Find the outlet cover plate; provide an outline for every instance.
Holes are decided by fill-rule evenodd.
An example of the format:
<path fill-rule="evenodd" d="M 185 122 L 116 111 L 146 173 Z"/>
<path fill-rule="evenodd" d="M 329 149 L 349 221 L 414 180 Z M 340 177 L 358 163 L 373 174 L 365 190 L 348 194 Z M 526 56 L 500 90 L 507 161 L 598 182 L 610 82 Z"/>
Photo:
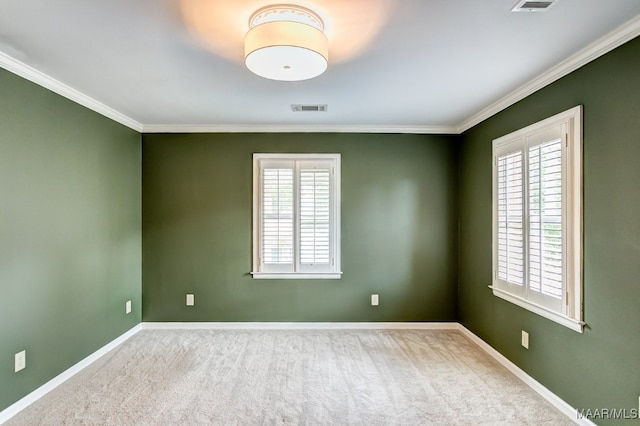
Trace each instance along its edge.
<path fill-rule="evenodd" d="M 522 330 L 521 343 L 524 348 L 528 349 L 529 347 L 529 335 L 526 331 Z"/>
<path fill-rule="evenodd" d="M 22 370 L 26 367 L 26 350 L 24 350 L 20 352 L 15 354 L 15 359 L 14 357 L 15 365 L 15 369 L 14 367 L 15 372 L 18 372 Z"/>
<path fill-rule="evenodd" d="M 125 305 L 125 313 L 127 314 L 131 313 L 132 309 L 132 304 L 131 300 L 128 300 Z"/>
<path fill-rule="evenodd" d="M 194 306 L 194 294 L 186 294 L 186 305 L 189 306 Z"/>
<path fill-rule="evenodd" d="M 371 305 L 374 306 L 378 306 L 379 304 L 379 295 L 377 294 L 371 294 Z"/>

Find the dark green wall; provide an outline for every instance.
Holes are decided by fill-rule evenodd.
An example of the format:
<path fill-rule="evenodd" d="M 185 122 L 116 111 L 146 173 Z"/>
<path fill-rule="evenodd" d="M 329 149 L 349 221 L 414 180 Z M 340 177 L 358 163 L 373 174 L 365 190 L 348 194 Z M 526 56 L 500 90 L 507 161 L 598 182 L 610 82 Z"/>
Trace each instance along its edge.
<path fill-rule="evenodd" d="M 141 316 L 141 236 L 140 213 L 141 185 L 140 134 L 4 70 L 0 69 L 0 238 L 0 411 L 139 323 Z M 24 349 L 27 355 L 27 369 L 13 373 L 14 354 Z M 124 314 L 125 302 L 132 299 L 134 311 L 129 315 Z"/>
<path fill-rule="evenodd" d="M 459 317 L 462 323 L 575 408 L 637 408 L 640 391 L 640 188 L 640 39 L 635 39 L 534 94 L 464 133 L 460 151 L 460 177 L 459 198 L 460 226 L 459 265 Z M 493 296 L 488 286 L 491 282 L 491 157 L 491 140 L 580 104 L 584 105 L 584 293 L 586 329 L 584 334 L 577 333 Z M 529 331 L 531 340 L 529 351 L 520 346 L 520 330 Z"/>
<path fill-rule="evenodd" d="M 456 315 L 457 137 L 439 136 L 360 134 L 148 134 L 143 136 L 143 320 L 148 321 L 455 321 Z M 344 274 L 342 280 L 255 280 L 251 278 L 252 156 L 253 152 L 336 152 L 342 154 L 342 265 Z M 185 307 L 185 293 L 195 293 L 196 307 Z M 370 307 L 370 293 L 380 293 L 380 307 Z"/>

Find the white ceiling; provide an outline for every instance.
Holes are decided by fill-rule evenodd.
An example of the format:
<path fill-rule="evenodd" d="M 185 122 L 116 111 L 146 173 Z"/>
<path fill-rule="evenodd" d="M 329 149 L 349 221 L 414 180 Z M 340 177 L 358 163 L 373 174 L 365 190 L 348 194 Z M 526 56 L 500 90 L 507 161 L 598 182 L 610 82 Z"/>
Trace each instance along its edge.
<path fill-rule="evenodd" d="M 326 20 L 330 52 L 329 69 L 321 76 L 304 82 L 280 82 L 263 79 L 249 72 L 242 63 L 243 38 L 249 16 L 260 7 L 278 2 L 255 0 L 0 0 L 0 65 L 140 131 L 354 131 L 458 133 L 610 49 L 640 34 L 640 0 L 560 0 L 545 13 L 510 13 L 517 0 L 307 0 L 295 2 L 315 10 Z M 290 104 L 328 104 L 328 113 L 291 112 Z"/>

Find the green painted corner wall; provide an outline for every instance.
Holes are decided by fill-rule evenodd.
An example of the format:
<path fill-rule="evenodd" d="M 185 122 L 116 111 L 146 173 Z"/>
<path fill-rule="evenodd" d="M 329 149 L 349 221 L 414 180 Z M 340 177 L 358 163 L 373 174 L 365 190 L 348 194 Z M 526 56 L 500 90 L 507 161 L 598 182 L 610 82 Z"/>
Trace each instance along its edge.
<path fill-rule="evenodd" d="M 456 321 L 457 235 L 457 136 L 359 134 L 144 134 L 143 142 L 143 321 Z M 342 280 L 255 280 L 251 278 L 252 156 L 254 152 L 336 152 L 342 155 Z M 185 307 L 185 293 L 195 293 L 195 307 Z M 370 293 L 380 293 L 380 307 L 370 307 Z"/>
<path fill-rule="evenodd" d="M 640 392 L 640 335 L 638 331 L 640 319 L 640 190 L 640 39 L 636 38 L 478 125 L 463 134 L 459 154 L 459 201 L 460 223 L 459 266 L 459 318 L 462 323 L 548 388 L 576 408 L 616 408 L 637 409 Z M 491 282 L 491 179 L 492 173 L 491 148 L 493 139 L 580 104 L 584 106 L 584 294 L 586 330 L 583 334 L 577 333 L 493 296 L 488 286 Z M 520 330 L 529 331 L 531 340 L 529 351 L 520 346 Z M 615 420 L 599 419 L 600 424 L 617 424 Z"/>
<path fill-rule="evenodd" d="M 138 324 L 141 318 L 141 159 L 139 134 L 79 105 L 4 70 L 0 69 L 0 249 L 0 411 Z M 27 368 L 14 374 L 14 354 L 26 349 Z M 130 298 L 133 303 L 133 314 L 125 315 L 125 302 Z"/>

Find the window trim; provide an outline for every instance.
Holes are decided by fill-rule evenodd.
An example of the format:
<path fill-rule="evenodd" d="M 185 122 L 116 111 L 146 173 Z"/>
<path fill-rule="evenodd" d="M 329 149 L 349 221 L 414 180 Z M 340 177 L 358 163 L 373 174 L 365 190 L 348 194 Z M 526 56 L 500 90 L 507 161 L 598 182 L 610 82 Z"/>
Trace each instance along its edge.
<path fill-rule="evenodd" d="M 341 207 L 341 153 L 253 153 L 253 198 L 252 213 L 253 217 L 252 236 L 252 270 L 251 274 L 254 279 L 341 279 L 342 275 L 341 268 L 340 238 L 341 234 L 341 221 L 340 217 Z M 274 162 L 279 161 L 308 161 L 312 162 L 321 161 L 332 161 L 334 169 L 332 191 L 332 204 L 331 214 L 333 218 L 333 225 L 330 229 L 333 240 L 331 249 L 334 255 L 333 271 L 306 272 L 260 272 L 260 218 L 261 212 L 260 208 L 261 184 L 260 167 L 262 161 Z M 297 229 L 299 221 L 299 214 L 295 206 L 294 211 L 294 222 Z M 294 232 L 294 241 L 300 237 Z M 294 176 L 298 169 L 297 165 L 294 169 Z M 293 199 L 298 199 L 296 194 Z"/>
<path fill-rule="evenodd" d="M 583 190 L 582 167 L 582 105 L 568 110 L 494 140 L 492 148 L 493 165 L 492 184 L 492 285 L 490 285 L 494 295 L 580 333 L 584 332 L 583 310 L 583 223 L 582 198 Z M 563 281 L 564 303 L 561 312 L 548 308 L 519 295 L 508 291 L 508 285 L 498 278 L 498 243 L 497 162 L 498 156 L 510 152 L 507 148 L 511 146 L 521 146 L 525 155 L 526 138 L 560 125 L 565 125 L 564 150 L 566 172 L 563 176 L 563 186 L 566 185 L 566 198 L 563 202 L 563 223 L 566 223 L 566 233 L 565 262 L 566 276 Z M 527 236 L 524 240 L 525 247 L 524 260 L 528 266 L 528 249 L 526 245 Z M 523 169 L 528 160 L 523 160 Z M 525 278 L 528 267 L 525 266 Z M 528 218 L 528 212 L 523 212 Z"/>

